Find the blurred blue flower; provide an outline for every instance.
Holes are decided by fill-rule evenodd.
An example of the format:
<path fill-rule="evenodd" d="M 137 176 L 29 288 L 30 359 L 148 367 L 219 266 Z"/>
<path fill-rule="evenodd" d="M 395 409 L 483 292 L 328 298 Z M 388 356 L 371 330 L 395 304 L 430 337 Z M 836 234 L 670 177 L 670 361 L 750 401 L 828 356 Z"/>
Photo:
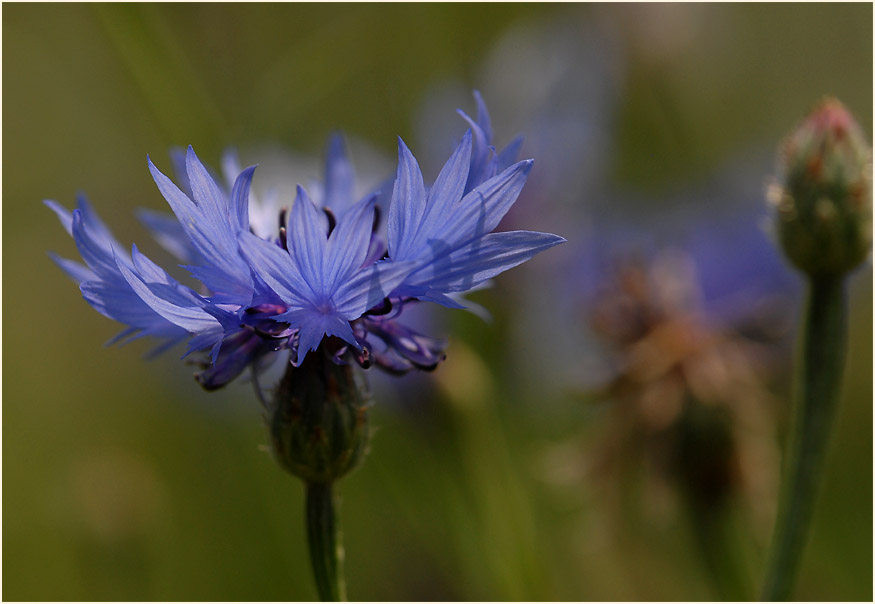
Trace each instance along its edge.
<path fill-rule="evenodd" d="M 491 233 L 519 195 L 532 164 L 531 159 L 510 165 L 518 144 L 499 154 L 491 147 L 491 126 L 485 105 L 477 94 L 478 118 L 467 133 L 432 186 L 426 189 L 414 156 L 399 139 L 399 165 L 387 213 L 376 211 L 382 200 L 376 192 L 354 203 L 352 169 L 341 138 L 333 139 L 327 156 L 325 181 L 316 201 L 300 185 L 290 212 L 270 198 L 262 205 L 249 193 L 255 166 L 240 170 L 234 155 L 226 154 L 223 165 L 228 187 L 224 188 L 190 149 L 185 154 L 173 153 L 178 185 L 147 161 L 154 180 L 176 218 L 146 211 L 140 216 L 163 246 L 187 264 L 183 267 L 201 283 L 196 290 L 180 283 L 136 248 L 128 256 L 82 196 L 72 213 L 52 201 L 47 201 L 75 241 L 85 264 L 52 256 L 61 268 L 79 284 L 84 297 L 98 311 L 129 326 L 115 340 L 150 335 L 165 339 L 160 350 L 190 337 L 186 355 L 196 352 L 205 360 L 198 381 L 207 389 L 219 388 L 251 366 L 254 373 L 278 351 L 288 350 L 295 366 L 323 343 L 338 364 L 354 360 L 366 368 L 373 363 L 393 373 L 435 367 L 443 357 L 443 343 L 410 330 L 396 321 L 404 307 L 422 300 L 464 309 L 457 295 L 483 284 L 486 280 L 565 240 L 558 236 L 532 232 Z M 380 216 L 388 215 L 384 238 Z"/>
<path fill-rule="evenodd" d="M 773 165 L 771 149 L 747 149 L 740 161 L 728 161 L 726 165 L 700 182 L 661 199 L 615 192 L 608 199 L 614 209 L 605 208 L 593 215 L 593 230 L 582 244 L 580 256 L 584 264 L 576 272 L 579 292 L 585 299 L 591 296 L 617 257 L 634 253 L 653 258 L 660 250 L 673 249 L 687 256 L 691 265 L 692 300 L 707 317 L 725 326 L 742 321 L 764 301 L 780 300 L 789 307 L 798 296 L 800 282 L 776 249 L 766 227 L 768 212 L 763 200 L 765 185 Z"/>

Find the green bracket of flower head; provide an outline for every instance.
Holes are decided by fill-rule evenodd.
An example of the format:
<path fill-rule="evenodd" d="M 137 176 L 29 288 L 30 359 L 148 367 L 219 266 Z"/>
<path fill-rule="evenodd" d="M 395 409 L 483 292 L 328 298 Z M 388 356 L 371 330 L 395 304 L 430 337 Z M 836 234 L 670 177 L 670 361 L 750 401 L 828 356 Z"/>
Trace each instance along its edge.
<path fill-rule="evenodd" d="M 763 601 L 785 600 L 790 598 L 810 526 L 840 392 L 847 342 L 847 310 L 846 281 L 848 273 L 862 263 L 868 256 L 872 240 L 872 155 L 861 130 L 847 110 L 836 99 L 826 99 L 820 103 L 786 140 L 782 155 L 784 181 L 770 191 L 769 198 L 777 210 L 776 226 L 781 245 L 786 255 L 808 277 L 808 301 L 801 333 L 801 353 L 796 371 L 796 390 L 792 432 L 785 464 L 785 472 L 763 592 Z"/>
<path fill-rule="evenodd" d="M 330 359 L 323 346 L 308 354 L 299 368 L 290 364 L 276 391 L 268 420 L 273 455 L 282 467 L 307 483 L 327 484 L 339 479 L 357 466 L 364 457 L 369 439 L 367 416 L 368 398 L 363 385 L 351 365 L 337 365 Z"/>
<path fill-rule="evenodd" d="M 794 265 L 809 275 L 827 275 L 844 274 L 859 265 L 868 256 L 872 241 L 872 161 L 871 150 L 859 126 L 839 101 L 830 98 L 822 101 L 784 142 L 781 160 L 784 181 L 770 190 L 769 198 L 777 210 L 777 233 L 784 252 Z"/>

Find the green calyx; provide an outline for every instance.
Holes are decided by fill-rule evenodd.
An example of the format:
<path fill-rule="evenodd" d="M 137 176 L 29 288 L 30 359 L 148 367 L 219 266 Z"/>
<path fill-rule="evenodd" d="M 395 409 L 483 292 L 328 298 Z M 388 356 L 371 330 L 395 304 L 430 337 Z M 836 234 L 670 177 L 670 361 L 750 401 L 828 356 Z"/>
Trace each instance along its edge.
<path fill-rule="evenodd" d="M 826 99 L 819 104 L 785 141 L 781 159 L 783 175 L 782 183 L 770 189 L 769 200 L 777 210 L 776 229 L 782 248 L 793 264 L 811 276 L 840 275 L 852 270 L 867 258 L 872 241 L 872 153 L 858 124 L 840 102 L 834 99 Z"/>
<path fill-rule="evenodd" d="M 276 391 L 271 409 L 267 417 L 273 455 L 283 468 L 311 484 L 326 484 L 335 481 L 356 467 L 363 458 L 369 441 L 367 418 L 368 398 L 351 365 L 337 365 L 329 357 L 323 346 L 315 351 L 311 351 L 300 366 L 289 365 Z"/>

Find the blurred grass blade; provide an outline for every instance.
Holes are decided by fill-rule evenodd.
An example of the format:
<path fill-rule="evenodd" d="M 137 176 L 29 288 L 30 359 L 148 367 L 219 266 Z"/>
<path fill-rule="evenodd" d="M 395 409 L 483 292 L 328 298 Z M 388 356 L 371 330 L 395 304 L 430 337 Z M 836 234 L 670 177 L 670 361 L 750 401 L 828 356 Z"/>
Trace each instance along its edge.
<path fill-rule="evenodd" d="M 196 132 L 200 143 L 209 142 L 215 143 L 221 132 L 226 131 L 226 122 L 218 106 L 213 100 L 197 70 L 191 63 L 177 39 L 169 29 L 162 15 L 164 8 L 146 4 L 128 4 L 101 3 L 91 5 L 98 19 L 150 108 L 168 139 L 188 139 L 180 142 L 189 143 Z"/>

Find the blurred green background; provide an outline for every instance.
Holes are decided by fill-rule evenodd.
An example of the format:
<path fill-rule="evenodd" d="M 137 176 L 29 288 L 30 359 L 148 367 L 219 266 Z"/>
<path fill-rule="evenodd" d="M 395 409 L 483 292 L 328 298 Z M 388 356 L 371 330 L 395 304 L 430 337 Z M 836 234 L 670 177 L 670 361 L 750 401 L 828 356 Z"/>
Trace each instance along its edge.
<path fill-rule="evenodd" d="M 367 5 L 6 4 L 3 8 L 3 374 L 3 595 L 6 600 L 308 600 L 316 598 L 305 549 L 301 484 L 283 474 L 267 455 L 260 410 L 247 384 L 237 383 L 214 395 L 201 391 L 175 352 L 145 363 L 143 342 L 119 350 L 102 346 L 119 328 L 91 310 L 45 252 L 75 258 L 75 247 L 41 201 L 49 197 L 72 207 L 76 191 L 84 190 L 121 241 L 156 249 L 134 217 L 135 207 L 165 208 L 145 166 L 146 152 L 163 168 L 169 146 L 193 144 L 203 160 L 216 166 L 223 147 L 274 144 L 317 157 L 329 132 L 340 129 L 392 157 L 397 134 L 420 149 L 437 143 L 439 157 L 450 141 L 430 142 L 421 136 L 421 117 L 440 90 L 462 88 L 462 106 L 471 112 L 470 89 L 483 89 L 501 143 L 526 116 L 503 109 L 528 82 L 503 81 L 490 70 L 509 50 L 530 73 L 539 33 L 560 26 L 579 42 L 596 32 L 621 67 L 604 79 L 613 88 L 603 181 L 664 200 L 674 186 L 715 170 L 753 143 L 773 147 L 822 94 L 836 94 L 856 115 L 872 140 L 872 5 L 567 5 L 491 4 Z M 552 262 L 547 252 L 476 298 L 496 315 L 492 324 L 459 312 L 451 316 L 449 359 L 434 375 L 379 382 L 372 422 L 378 427 L 367 462 L 341 484 L 349 596 L 361 600 L 543 600 L 712 599 L 718 597 L 698 558 L 688 526 L 679 514 L 616 536 L 597 488 L 589 484 L 556 486 L 544 468 L 566 442 L 585 447 L 598 425 L 570 383 L 531 388 L 543 378 L 524 362 L 530 344 L 515 328 L 513 279 L 532 280 Z M 807 600 L 872 600 L 872 282 L 869 264 L 854 278 L 850 362 L 825 484 L 796 594 Z M 736 530 L 751 583 L 760 581 L 769 531 L 744 526 Z M 533 227 L 579 239 L 548 212 Z M 569 42 L 565 63 L 602 62 L 601 46 L 585 57 Z M 604 92 L 596 85 L 583 91 L 579 103 Z M 550 349 L 532 352 L 549 365 Z M 556 317 L 572 329 L 577 316 Z M 568 212 L 587 212 L 584 199 Z M 451 119 L 457 104 L 439 108 Z"/>

